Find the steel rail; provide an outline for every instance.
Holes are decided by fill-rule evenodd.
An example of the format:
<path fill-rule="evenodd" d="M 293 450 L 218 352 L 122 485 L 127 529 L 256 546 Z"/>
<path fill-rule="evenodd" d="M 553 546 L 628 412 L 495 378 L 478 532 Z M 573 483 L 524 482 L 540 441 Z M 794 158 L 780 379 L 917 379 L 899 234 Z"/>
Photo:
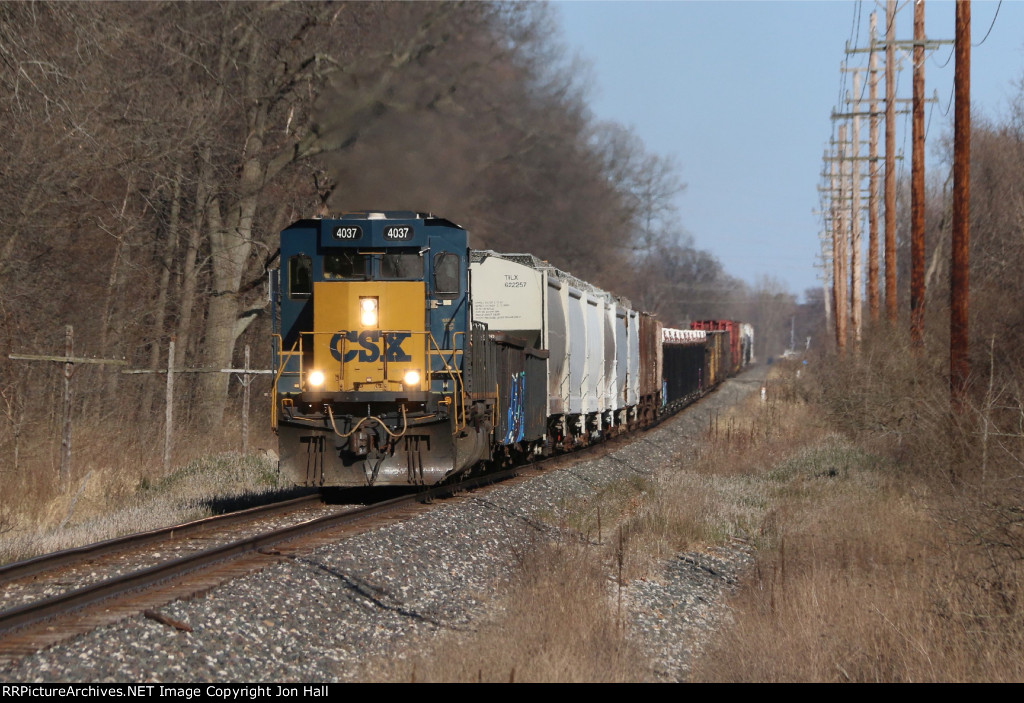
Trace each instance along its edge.
<path fill-rule="evenodd" d="M 409 501 L 407 497 L 401 497 L 339 515 L 326 516 L 233 542 L 110 579 L 63 594 L 0 612 L 0 636 L 54 617 L 71 613 L 108 599 L 153 587 L 177 577 L 220 563 L 265 549 L 301 536 L 307 535 L 394 508 L 396 503 Z"/>
<path fill-rule="evenodd" d="M 42 555 L 0 566 L 0 584 L 34 575 L 53 569 L 78 563 L 135 547 L 145 545 L 178 536 L 190 535 L 208 530 L 214 527 L 220 527 L 248 521 L 259 515 L 270 516 L 292 511 L 322 501 L 318 493 L 272 504 L 205 518 L 177 525 L 115 538 L 91 544 Z"/>
<path fill-rule="evenodd" d="M 69 592 L 0 612 L 0 638 L 22 629 L 62 615 L 67 615 L 109 599 L 154 587 L 171 580 L 230 560 L 253 554 L 295 539 L 360 521 L 418 502 L 428 502 L 432 499 L 502 479 L 517 473 L 515 468 L 483 476 L 463 483 L 433 487 L 418 493 L 394 498 L 340 514 L 325 516 L 243 539 L 110 579 Z"/>

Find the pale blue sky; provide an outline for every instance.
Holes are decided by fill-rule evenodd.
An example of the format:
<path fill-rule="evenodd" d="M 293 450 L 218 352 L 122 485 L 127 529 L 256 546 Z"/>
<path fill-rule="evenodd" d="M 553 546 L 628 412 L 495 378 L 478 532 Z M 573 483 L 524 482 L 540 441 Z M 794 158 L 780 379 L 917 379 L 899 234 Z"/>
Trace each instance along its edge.
<path fill-rule="evenodd" d="M 677 1 L 576 1 L 554 2 L 567 48 L 592 65 L 591 107 L 597 119 L 611 119 L 633 127 L 650 151 L 674 158 L 687 188 L 677 201 L 682 225 L 694 236 L 697 246 L 714 252 L 730 274 L 752 282 L 765 273 L 780 279 L 794 294 L 820 284 L 815 267 L 819 246 L 818 188 L 823 152 L 832 133 L 830 114 L 839 99 L 845 44 L 867 45 L 869 14 L 877 9 L 880 32 L 884 30 L 884 2 L 805 2 L 771 0 L 741 2 Z M 991 118 L 1006 114 L 1018 80 L 1024 77 L 1024 1 L 972 3 L 972 108 Z M 951 130 L 952 46 L 943 46 L 926 63 L 926 93 L 938 92 L 939 103 L 927 109 L 929 158 L 933 164 L 939 137 Z M 954 4 L 948 1 L 926 1 L 926 34 L 929 39 L 954 38 Z M 898 41 L 912 38 L 912 6 L 901 0 L 895 28 Z M 897 82 L 899 98 L 910 98 L 912 65 L 907 60 Z M 905 117 L 897 120 L 897 144 L 904 145 Z M 850 57 L 851 66 L 867 66 L 866 53 Z M 862 140 L 867 140 L 867 125 L 862 121 Z"/>

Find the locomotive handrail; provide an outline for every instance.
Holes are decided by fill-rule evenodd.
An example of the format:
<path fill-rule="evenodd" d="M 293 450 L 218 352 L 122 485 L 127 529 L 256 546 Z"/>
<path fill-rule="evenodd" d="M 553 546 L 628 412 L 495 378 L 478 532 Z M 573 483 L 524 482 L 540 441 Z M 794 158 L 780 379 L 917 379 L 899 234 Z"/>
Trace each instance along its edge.
<path fill-rule="evenodd" d="M 444 358 L 443 352 L 430 331 L 425 331 L 429 342 L 434 348 L 441 361 L 456 387 L 455 391 L 453 395 L 455 399 L 454 415 L 456 420 L 456 432 L 460 431 L 465 428 L 466 424 L 465 415 L 465 403 L 464 390 L 461 372 L 452 368 Z M 460 409 L 460 399 L 461 401 L 461 426 L 459 425 Z M 453 338 L 453 362 L 455 351 Z M 431 350 L 431 354 L 436 353 Z"/>
<path fill-rule="evenodd" d="M 281 335 L 276 333 L 271 335 L 277 342 L 277 348 L 275 356 L 279 359 L 286 357 L 292 357 L 297 356 L 299 360 L 299 368 L 298 375 L 301 380 L 302 376 L 302 335 L 300 334 L 290 350 L 286 352 L 283 348 L 283 339 Z M 285 373 L 286 361 L 282 361 L 279 366 L 274 376 L 273 385 L 275 399 L 271 411 L 271 428 L 276 429 L 278 425 L 277 418 L 277 407 L 278 383 L 280 379 Z"/>
<path fill-rule="evenodd" d="M 457 341 L 458 336 L 461 335 L 465 338 L 466 332 L 462 331 L 457 331 L 452 334 L 452 345 L 450 361 L 453 366 L 455 365 L 455 355 L 457 354 L 464 353 L 464 348 L 462 349 L 458 348 Z"/>

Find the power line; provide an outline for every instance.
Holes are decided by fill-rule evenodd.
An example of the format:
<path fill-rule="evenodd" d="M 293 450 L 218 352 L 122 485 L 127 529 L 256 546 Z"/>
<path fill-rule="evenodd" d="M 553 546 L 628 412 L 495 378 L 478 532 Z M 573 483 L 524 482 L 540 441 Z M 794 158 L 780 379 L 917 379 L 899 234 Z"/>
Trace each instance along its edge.
<path fill-rule="evenodd" d="M 951 48 L 946 60 L 942 64 L 938 64 L 934 59 L 934 54 L 932 54 L 933 63 L 940 69 L 945 68 L 949 63 L 953 56 L 955 52 L 955 48 Z"/>
<path fill-rule="evenodd" d="M 997 17 L 1002 4 L 1002 0 L 999 0 L 993 19 L 988 30 L 982 40 L 977 44 L 972 44 L 972 47 L 976 47 L 980 46 L 985 43 L 994 26 Z"/>

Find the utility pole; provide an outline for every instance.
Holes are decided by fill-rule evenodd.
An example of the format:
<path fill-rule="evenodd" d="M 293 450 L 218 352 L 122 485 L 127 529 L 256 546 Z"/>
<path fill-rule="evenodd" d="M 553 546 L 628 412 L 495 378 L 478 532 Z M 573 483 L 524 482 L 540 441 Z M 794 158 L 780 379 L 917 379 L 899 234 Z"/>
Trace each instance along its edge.
<path fill-rule="evenodd" d="M 924 208 L 925 186 L 924 157 L 924 0 L 914 0 L 913 96 L 912 115 L 911 226 L 911 286 L 910 305 L 911 321 L 910 334 L 912 346 L 919 348 L 923 345 L 923 333 L 925 293 L 924 276 Z"/>
<path fill-rule="evenodd" d="M 969 249 L 970 104 L 970 0 L 956 3 L 954 143 L 951 273 L 950 303 L 951 307 L 950 349 L 951 401 L 954 412 L 958 413 L 963 409 L 969 372 L 968 345 Z"/>
<path fill-rule="evenodd" d="M 833 257 L 837 267 L 834 279 L 837 344 L 840 355 L 845 352 L 847 339 L 848 301 L 846 285 L 847 281 L 847 267 L 846 262 L 848 247 L 846 222 L 848 210 L 845 203 L 847 190 L 846 167 L 846 125 L 840 125 L 837 149 L 838 173 L 839 178 L 838 189 L 839 198 L 833 200 L 834 220 Z"/>
<path fill-rule="evenodd" d="M 871 12 L 870 19 L 871 50 L 869 56 L 869 89 L 870 111 L 869 142 L 869 201 L 868 212 L 869 224 L 868 281 L 869 317 L 873 326 L 879 321 L 878 246 L 878 125 L 879 118 L 878 105 L 878 80 L 877 53 L 875 49 L 877 29 L 877 13 Z"/>
<path fill-rule="evenodd" d="M 860 117 L 855 106 L 852 121 L 850 172 L 851 176 L 850 186 L 851 190 L 850 230 L 851 274 L 850 282 L 852 295 L 851 308 L 851 323 L 853 327 L 855 343 L 860 344 L 862 337 L 862 289 L 863 277 L 861 255 L 861 218 L 860 211 L 861 169 L 859 151 L 859 133 Z M 856 68 L 853 72 L 853 105 L 859 105 L 860 74 Z"/>
<path fill-rule="evenodd" d="M 829 218 L 831 222 L 832 278 L 832 298 L 834 309 L 835 331 L 837 350 L 841 355 L 845 348 L 845 339 L 842 320 L 843 316 L 841 289 L 842 271 L 840 265 L 840 223 L 838 190 L 839 186 L 838 171 L 838 146 L 835 147 L 834 157 L 830 157 L 830 172 L 829 189 L 831 198 L 829 207 L 830 213 Z"/>
<path fill-rule="evenodd" d="M 824 208 L 813 213 L 822 216 L 822 229 L 819 233 L 820 254 L 814 268 L 822 270 L 817 277 L 822 281 L 823 291 L 823 309 L 826 330 L 831 328 L 831 277 L 828 269 L 831 256 L 831 226 L 830 219 Z M 826 190 L 822 185 L 818 189 L 821 193 Z"/>
<path fill-rule="evenodd" d="M 820 264 L 816 264 L 814 268 L 819 268 L 823 271 L 819 275 L 823 288 L 823 309 L 826 329 L 831 328 L 832 322 L 832 303 L 831 276 L 828 269 L 831 256 L 831 224 L 828 215 L 822 214 L 827 222 L 819 236 L 821 249 L 820 258 Z"/>
<path fill-rule="evenodd" d="M 826 264 L 823 262 L 822 268 L 824 272 L 822 276 L 823 286 L 823 299 L 825 322 L 825 328 L 827 329 L 831 326 L 832 310 L 832 302 L 829 287 L 829 278 L 827 274 Z"/>
<path fill-rule="evenodd" d="M 833 112 L 832 119 L 847 118 L 852 120 L 852 153 L 850 157 L 855 163 L 854 189 L 852 193 L 852 217 L 851 227 L 852 249 L 853 302 L 851 314 L 857 340 L 861 340 L 862 332 L 864 277 L 863 273 L 861 240 L 860 185 L 862 178 L 860 161 L 866 161 L 868 165 L 868 223 L 869 233 L 867 279 L 867 292 L 869 312 L 873 323 L 879 320 L 879 252 L 878 229 L 879 214 L 878 179 L 879 162 L 878 149 L 878 134 L 879 120 L 882 115 L 878 102 L 878 48 L 883 44 L 876 39 L 877 29 L 877 14 L 871 13 L 870 45 L 867 49 L 847 48 L 846 54 L 869 53 L 868 80 L 868 108 L 865 112 L 861 106 L 865 99 L 860 94 L 860 72 L 865 69 L 841 69 L 854 73 L 853 97 L 846 97 L 851 111 L 844 113 Z M 868 154 L 865 158 L 860 156 L 859 120 L 862 116 L 869 118 Z M 894 104 L 901 101 L 892 98 L 887 107 L 887 112 L 895 113 Z"/>
<path fill-rule="evenodd" d="M 885 164 L 884 187 L 885 209 L 885 253 L 885 295 L 887 318 L 891 326 L 896 326 L 898 316 L 896 278 L 895 223 L 895 83 L 894 75 L 895 65 L 895 28 L 896 0 L 886 0 L 886 41 L 885 45 L 886 57 L 886 70 Z"/>
<path fill-rule="evenodd" d="M 869 110 L 861 110 L 861 96 L 846 99 L 852 104 L 849 113 L 832 112 L 832 119 L 853 119 L 852 153 L 841 158 L 856 162 L 856 185 L 850 196 L 853 204 L 849 231 L 853 239 L 853 320 L 859 340 L 860 334 L 862 272 L 860 262 L 860 160 L 869 162 L 868 210 L 869 254 L 867 289 L 869 310 L 873 323 L 880 317 L 879 245 L 878 224 L 879 219 L 878 174 L 878 120 L 881 115 L 878 104 L 877 85 L 878 78 L 877 57 L 879 47 L 884 46 L 886 54 L 885 78 L 886 84 L 885 105 L 884 252 L 886 315 L 891 326 L 898 321 L 898 308 L 895 224 L 896 206 L 895 163 L 898 158 L 895 142 L 895 116 L 906 112 L 896 109 L 897 103 L 911 103 L 914 127 L 912 177 L 912 246 L 911 308 L 912 338 L 923 341 L 924 271 L 924 202 L 923 121 L 925 103 L 937 102 L 937 98 L 925 99 L 923 70 L 924 52 L 952 42 L 947 40 L 929 41 L 924 38 L 923 0 L 915 0 L 915 38 L 911 41 L 896 41 L 895 34 L 896 0 L 887 0 L 885 41 L 877 41 L 877 15 L 871 14 L 870 47 L 853 49 L 847 44 L 846 54 L 869 53 Z M 895 94 L 897 61 L 894 54 L 897 47 L 914 50 L 914 99 L 898 99 Z M 865 157 L 859 157 L 859 117 L 870 117 L 869 154 Z M 859 92 L 859 69 L 847 69 L 844 64 L 842 71 L 854 72 L 854 94 Z M 846 173 L 840 165 L 841 175 Z"/>
<path fill-rule="evenodd" d="M 834 259 L 832 247 L 832 234 L 833 226 L 831 200 L 834 196 L 834 183 L 830 183 L 829 187 L 822 185 L 818 187 L 820 202 L 820 209 L 814 213 L 822 217 L 822 229 L 819 235 L 820 249 L 820 263 L 814 266 L 821 269 L 819 277 L 822 282 L 823 292 L 823 304 L 826 329 L 832 329 L 832 305 L 834 270 L 830 270 L 830 260 L 834 269 Z M 823 181 L 828 177 L 824 166 L 830 162 L 829 154 L 826 150 L 823 154 L 823 169 L 821 175 Z M 826 203 L 826 197 L 830 199 Z"/>

